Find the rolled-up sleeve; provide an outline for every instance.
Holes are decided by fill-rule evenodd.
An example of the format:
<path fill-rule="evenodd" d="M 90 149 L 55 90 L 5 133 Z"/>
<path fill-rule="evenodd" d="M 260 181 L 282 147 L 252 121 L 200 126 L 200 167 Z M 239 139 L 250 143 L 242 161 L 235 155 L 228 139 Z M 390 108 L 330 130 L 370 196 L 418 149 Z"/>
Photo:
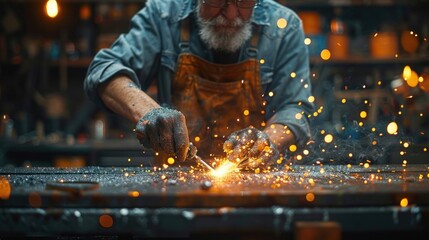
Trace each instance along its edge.
<path fill-rule="evenodd" d="M 139 87 L 147 81 L 151 81 L 153 65 L 157 64 L 155 60 L 160 54 L 160 34 L 157 29 L 159 24 L 156 15 L 156 7 L 151 4 L 152 1 L 148 1 L 145 7 L 141 10 L 132 18 L 129 32 L 120 35 L 110 48 L 103 49 L 98 52 L 89 66 L 84 83 L 84 91 L 89 98 L 100 106 L 105 107 L 98 95 L 97 90 L 98 86 L 103 83 L 110 80 L 114 75 L 126 75 L 136 83 Z"/>
<path fill-rule="evenodd" d="M 297 144 L 301 146 L 305 144 L 311 136 L 310 126 L 308 117 L 314 110 L 314 105 L 310 99 L 311 93 L 311 89 L 309 65 L 308 49 L 304 42 L 305 35 L 302 28 L 302 24 L 299 18 L 293 15 L 288 24 L 286 33 L 282 39 L 273 72 L 273 80 L 269 85 L 266 91 L 267 110 L 270 115 L 268 120 L 268 124 L 279 123 L 287 126 L 295 135 Z"/>

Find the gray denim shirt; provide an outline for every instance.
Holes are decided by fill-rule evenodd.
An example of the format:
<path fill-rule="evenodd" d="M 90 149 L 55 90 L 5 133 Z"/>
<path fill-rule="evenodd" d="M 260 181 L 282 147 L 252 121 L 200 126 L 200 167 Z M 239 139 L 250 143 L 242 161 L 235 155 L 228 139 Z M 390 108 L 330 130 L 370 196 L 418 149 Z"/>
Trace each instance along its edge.
<path fill-rule="evenodd" d="M 105 107 L 97 93 L 97 87 L 104 82 L 119 74 L 128 76 L 145 91 L 150 86 L 153 80 L 157 78 L 158 94 L 158 103 L 168 105 L 171 101 L 171 85 L 178 57 L 181 51 L 180 42 L 180 21 L 195 13 L 195 0 L 148 0 L 144 8 L 139 11 L 131 20 L 130 30 L 126 33 L 120 35 L 110 48 L 99 50 L 89 67 L 84 84 L 84 89 L 88 97 L 103 108 Z M 301 21 L 292 10 L 271 0 L 262 0 L 254 9 L 251 22 L 259 26 L 260 33 L 256 58 L 261 61 L 261 84 L 266 105 L 265 119 L 268 124 L 277 123 L 287 125 L 294 133 L 299 145 L 304 145 L 310 136 L 310 128 L 307 116 L 313 113 L 314 105 L 309 100 L 311 93 L 311 88 L 309 68 L 308 47 L 304 44 L 304 34 Z M 201 40 L 197 29 L 191 32 L 189 47 L 192 53 L 213 62 L 211 51 Z M 249 40 L 242 49 L 239 56 L 239 62 L 251 57 Z M 286 20 L 286 28 L 278 25 L 279 19 Z M 193 24 L 194 29 L 198 26 Z"/>

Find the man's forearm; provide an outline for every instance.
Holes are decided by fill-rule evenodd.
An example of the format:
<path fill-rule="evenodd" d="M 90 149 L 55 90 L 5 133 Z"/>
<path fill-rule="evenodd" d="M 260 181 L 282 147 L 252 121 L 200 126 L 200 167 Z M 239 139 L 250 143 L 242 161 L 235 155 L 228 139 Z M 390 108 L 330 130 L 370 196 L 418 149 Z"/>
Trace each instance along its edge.
<path fill-rule="evenodd" d="M 98 89 L 99 96 L 106 105 L 109 108 L 116 113 L 130 120 L 135 123 L 143 116 L 152 109 L 161 107 L 160 105 L 148 95 L 137 86 L 132 80 L 125 76 L 119 76 L 112 79 L 101 85 Z"/>

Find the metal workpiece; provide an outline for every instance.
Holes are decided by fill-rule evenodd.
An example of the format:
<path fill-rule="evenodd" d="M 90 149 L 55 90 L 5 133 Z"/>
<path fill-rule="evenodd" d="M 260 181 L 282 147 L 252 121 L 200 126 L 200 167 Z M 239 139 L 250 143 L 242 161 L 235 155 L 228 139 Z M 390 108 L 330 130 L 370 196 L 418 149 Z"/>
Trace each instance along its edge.
<path fill-rule="evenodd" d="M 171 167 L 165 168 L 143 167 L 119 168 L 105 167 L 67 168 L 22 168 L 0 169 L 1 188 L 0 203 L 0 236 L 31 236 L 96 235 L 156 237 L 181 236 L 199 236 L 207 234 L 229 234 L 235 236 L 246 235 L 285 239 L 296 231 L 298 222 L 335 223 L 344 234 L 361 234 L 378 232 L 389 233 L 407 232 L 420 233 L 429 231 L 429 171 L 427 165 L 374 165 L 370 167 L 358 166 L 294 166 L 271 172 L 231 172 L 219 178 L 206 171 L 190 167 Z"/>

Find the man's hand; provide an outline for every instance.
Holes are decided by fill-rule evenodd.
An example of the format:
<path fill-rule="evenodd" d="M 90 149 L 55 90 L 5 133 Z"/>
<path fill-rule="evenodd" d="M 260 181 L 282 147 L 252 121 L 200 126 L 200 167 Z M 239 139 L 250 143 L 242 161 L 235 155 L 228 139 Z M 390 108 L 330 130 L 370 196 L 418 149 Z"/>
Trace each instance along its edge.
<path fill-rule="evenodd" d="M 137 137 L 142 145 L 147 148 L 151 148 L 157 152 L 161 151 L 174 156 L 180 161 L 184 161 L 187 155 L 189 144 L 188 129 L 187 131 L 185 116 L 179 111 L 167 108 L 155 108 L 142 117 L 137 123 L 136 128 Z"/>
<path fill-rule="evenodd" d="M 238 167 L 244 169 L 253 169 L 260 168 L 264 169 L 268 167 L 276 164 L 279 157 L 279 152 L 275 144 L 273 144 L 267 134 L 253 127 L 249 127 L 232 133 L 225 142 L 223 146 L 224 152 L 227 152 L 227 158 L 232 162 L 238 163 Z"/>

